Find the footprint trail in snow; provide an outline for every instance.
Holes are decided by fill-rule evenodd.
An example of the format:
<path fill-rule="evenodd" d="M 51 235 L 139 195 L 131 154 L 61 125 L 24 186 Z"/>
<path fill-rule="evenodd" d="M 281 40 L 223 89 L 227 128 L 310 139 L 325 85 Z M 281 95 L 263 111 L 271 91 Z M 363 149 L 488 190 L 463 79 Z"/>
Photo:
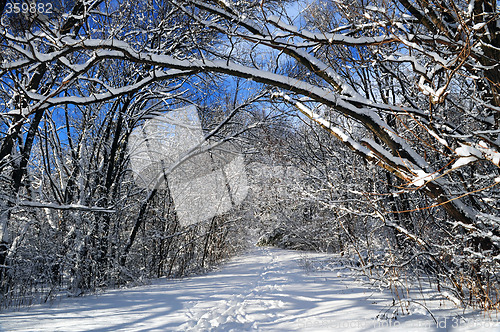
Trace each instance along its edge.
<path fill-rule="evenodd" d="M 394 305 L 392 293 L 386 290 L 375 290 L 359 281 L 360 277 L 343 269 L 334 255 L 293 251 L 270 248 L 255 248 L 250 251 L 232 259 L 217 270 L 207 274 L 178 280 L 161 279 L 154 281 L 152 285 L 108 291 L 100 295 L 63 299 L 54 303 L 36 306 L 21 310 L 0 313 L 0 331 L 63 331 L 67 332 L 80 331 L 102 332 L 107 331 L 238 331 L 428 331 L 490 331 L 500 326 L 473 312 L 467 314 L 442 301 L 426 301 L 427 307 L 433 310 L 438 326 L 427 311 L 413 303 L 405 307 Z M 394 316 L 394 311 L 406 310 L 406 316 Z M 454 329 L 458 316 L 462 324 Z"/>
<path fill-rule="evenodd" d="M 247 331 L 259 329 L 259 324 L 276 322 L 280 318 L 286 316 L 279 310 L 286 305 L 279 297 L 287 296 L 282 292 L 282 284 L 288 281 L 280 276 L 284 266 L 276 262 L 278 257 L 267 249 L 258 264 L 263 266 L 254 270 L 249 269 L 248 283 L 239 285 L 234 288 L 235 294 L 228 294 L 226 299 L 211 301 L 202 300 L 190 302 L 187 307 L 187 323 L 181 325 L 180 330 L 204 331 L 211 330 L 224 330 Z"/>

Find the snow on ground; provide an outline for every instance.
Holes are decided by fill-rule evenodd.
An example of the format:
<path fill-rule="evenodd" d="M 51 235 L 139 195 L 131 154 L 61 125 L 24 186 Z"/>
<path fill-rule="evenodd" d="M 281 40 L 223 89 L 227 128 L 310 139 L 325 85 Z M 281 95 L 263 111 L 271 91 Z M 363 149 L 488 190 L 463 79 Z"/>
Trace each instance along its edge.
<path fill-rule="evenodd" d="M 414 298 L 413 302 L 403 306 L 393 302 L 393 296 L 389 290 L 374 289 L 332 260 L 332 254 L 307 253 L 269 248 L 255 248 L 247 253 L 233 259 L 218 270 L 205 275 L 178 280 L 157 279 L 152 285 L 109 291 L 99 295 L 64 299 L 52 304 L 34 306 L 28 309 L 0 313 L 0 330 L 11 331 L 163 331 L 406 331 L 489 331 L 500 330 L 500 325 L 495 317 L 486 318 L 475 312 L 466 313 L 441 300 L 427 301 L 425 306 L 433 310 L 433 316 Z M 384 317 L 393 317 L 395 312 L 405 311 L 407 315 L 397 315 L 395 319 L 384 319 Z"/>

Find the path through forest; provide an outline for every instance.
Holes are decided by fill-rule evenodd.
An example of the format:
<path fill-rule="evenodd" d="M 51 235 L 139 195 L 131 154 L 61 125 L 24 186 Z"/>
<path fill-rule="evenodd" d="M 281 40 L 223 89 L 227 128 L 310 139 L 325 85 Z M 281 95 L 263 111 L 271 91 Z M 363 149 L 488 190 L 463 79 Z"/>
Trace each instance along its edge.
<path fill-rule="evenodd" d="M 159 279 L 147 286 L 109 291 L 99 295 L 64 299 L 50 305 L 35 306 L 18 312 L 5 312 L 0 315 L 0 330 L 11 331 L 238 331 L 398 331 L 467 331 L 490 330 L 499 326 L 494 317 L 492 321 L 473 313 L 466 314 L 454 308 L 451 303 L 438 300 L 426 302 L 426 306 L 432 310 L 434 318 L 415 298 L 403 306 L 393 303 L 393 294 L 387 290 L 377 290 L 362 282 L 362 278 L 346 270 L 331 254 L 307 253 L 269 248 L 255 248 L 246 253 L 233 259 L 217 270 L 205 275 L 178 280 Z"/>

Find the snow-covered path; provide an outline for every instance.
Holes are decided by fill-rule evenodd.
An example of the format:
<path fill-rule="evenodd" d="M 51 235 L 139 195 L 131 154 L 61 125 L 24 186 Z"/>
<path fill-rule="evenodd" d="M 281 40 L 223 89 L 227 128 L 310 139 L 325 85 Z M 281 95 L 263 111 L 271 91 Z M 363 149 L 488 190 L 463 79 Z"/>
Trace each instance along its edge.
<path fill-rule="evenodd" d="M 325 254 L 305 253 L 268 248 L 256 248 L 248 253 L 232 260 L 217 271 L 205 275 L 179 280 L 158 280 L 153 285 L 110 291 L 100 295 L 66 299 L 51 305 L 36 306 L 20 312 L 7 312 L 0 314 L 0 330 L 11 331 L 257 331 L 384 331 L 392 330 L 415 331 L 457 331 L 454 327 L 460 325 L 461 330 L 490 330 L 493 325 L 485 321 L 473 328 L 457 320 L 453 314 L 459 312 L 450 308 L 442 311 L 445 315 L 436 324 L 423 308 L 409 307 L 410 316 L 401 317 L 396 320 L 376 320 L 379 315 L 392 311 L 392 295 L 386 291 L 375 291 L 330 266 L 323 268 L 329 256 Z M 387 328 L 396 324 L 396 328 Z"/>

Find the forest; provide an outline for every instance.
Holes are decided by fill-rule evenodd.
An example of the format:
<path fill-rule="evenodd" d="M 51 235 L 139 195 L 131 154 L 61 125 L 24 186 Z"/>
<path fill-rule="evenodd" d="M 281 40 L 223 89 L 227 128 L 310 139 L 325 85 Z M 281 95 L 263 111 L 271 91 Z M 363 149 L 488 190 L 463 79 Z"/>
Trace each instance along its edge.
<path fill-rule="evenodd" d="M 207 271 L 254 243 L 292 249 L 337 253 L 349 258 L 354 267 L 382 285 L 393 287 L 408 278 L 425 278 L 433 287 L 459 300 L 461 305 L 490 310 L 500 305 L 500 63 L 500 8 L 495 0 L 136 0 L 1 0 L 0 43 L 0 309 L 45 302 L 58 295 L 77 296 L 159 277 L 182 277 Z"/>

